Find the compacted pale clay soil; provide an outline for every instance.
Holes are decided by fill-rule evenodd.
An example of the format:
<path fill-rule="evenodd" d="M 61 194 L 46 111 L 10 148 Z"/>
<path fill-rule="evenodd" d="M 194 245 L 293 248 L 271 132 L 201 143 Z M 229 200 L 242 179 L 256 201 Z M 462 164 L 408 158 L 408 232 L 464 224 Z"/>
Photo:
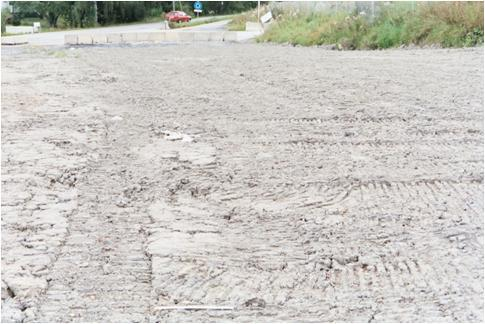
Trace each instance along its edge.
<path fill-rule="evenodd" d="M 186 44 L 149 46 L 65 48 L 3 47 L 2 60 L 2 321 L 153 321 L 483 321 L 483 48 L 442 50 L 433 49 L 339 52 L 320 49 L 250 44 Z"/>

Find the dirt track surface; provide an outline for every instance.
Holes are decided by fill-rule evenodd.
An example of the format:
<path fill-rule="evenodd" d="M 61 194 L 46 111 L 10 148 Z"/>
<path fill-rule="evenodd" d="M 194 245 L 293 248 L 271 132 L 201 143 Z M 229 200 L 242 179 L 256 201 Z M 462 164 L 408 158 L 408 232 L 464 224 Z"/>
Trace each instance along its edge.
<path fill-rule="evenodd" d="M 216 44 L 43 50 L 24 47 L 2 53 L 2 320 L 7 321 L 471 321 L 483 322 L 483 48 L 463 50 L 408 50 L 338 52 L 312 48 Z M 188 305 L 210 309 L 169 309 Z"/>

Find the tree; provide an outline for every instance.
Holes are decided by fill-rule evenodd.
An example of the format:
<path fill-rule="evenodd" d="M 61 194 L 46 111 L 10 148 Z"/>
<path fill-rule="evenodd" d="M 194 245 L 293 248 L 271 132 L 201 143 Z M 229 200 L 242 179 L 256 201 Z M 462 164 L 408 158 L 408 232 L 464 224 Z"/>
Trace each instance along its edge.
<path fill-rule="evenodd" d="M 106 25 L 115 22 L 116 17 L 115 16 L 115 8 L 114 6 L 115 2 L 113 1 L 101 1 L 103 2 L 98 2 L 97 6 L 98 22 L 102 25 Z"/>
<path fill-rule="evenodd" d="M 10 13 L 8 9 L 6 8 L 1 8 L 1 32 L 2 34 L 6 32 L 6 21 L 9 14 L 10 16 Z"/>
<path fill-rule="evenodd" d="M 146 15 L 147 8 L 152 9 L 154 4 L 148 4 L 144 2 L 138 1 L 101 1 L 97 2 L 97 6 L 98 22 L 103 25 L 113 23 L 118 23 L 139 21 L 144 19 Z"/>
<path fill-rule="evenodd" d="M 26 17 L 36 17 L 43 18 L 41 14 L 41 3 L 37 1 L 16 1 L 12 2 L 9 3 L 12 7 L 12 13 L 17 15 L 21 18 Z"/>
<path fill-rule="evenodd" d="M 49 26 L 53 27 L 57 27 L 57 23 L 60 16 L 66 13 L 69 6 L 67 2 L 63 1 L 30 1 L 20 2 L 16 1 L 12 2 L 13 10 L 16 16 L 20 19 L 26 17 L 33 17 L 44 18 L 48 20 Z"/>
<path fill-rule="evenodd" d="M 94 1 L 77 1 L 73 2 L 68 2 L 68 7 L 63 16 L 66 22 L 72 27 L 87 27 L 96 25 L 96 7 Z"/>
<path fill-rule="evenodd" d="M 67 3 L 63 1 L 56 2 L 58 1 L 48 1 L 46 2 L 41 2 L 39 6 L 40 8 L 41 13 L 48 21 L 50 27 L 57 27 L 57 23 L 60 16 L 66 13 L 66 10 L 68 10 L 68 3 Z"/>
<path fill-rule="evenodd" d="M 94 26 L 98 23 L 102 25 L 140 21 L 144 19 L 147 15 L 160 17 L 165 12 L 172 10 L 172 1 L 155 1 L 151 2 L 147 1 L 12 1 L 13 11 L 13 21 L 19 24 L 21 19 L 27 17 L 34 17 L 42 19 L 46 19 L 51 27 L 57 27 L 60 16 L 71 27 L 85 27 Z M 224 14 L 242 12 L 253 8 L 257 5 L 257 1 L 203 1 L 204 9 L 204 13 Z M 192 12 L 193 1 L 176 1 L 176 9 L 186 11 L 188 14 Z"/>

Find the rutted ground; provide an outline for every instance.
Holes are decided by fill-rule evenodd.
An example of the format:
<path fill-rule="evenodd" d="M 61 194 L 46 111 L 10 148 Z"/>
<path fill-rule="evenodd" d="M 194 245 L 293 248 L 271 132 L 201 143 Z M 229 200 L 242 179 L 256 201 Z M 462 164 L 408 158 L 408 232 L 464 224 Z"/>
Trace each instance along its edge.
<path fill-rule="evenodd" d="M 422 50 L 370 52 L 336 52 L 317 49 L 237 44 L 188 45 L 66 49 L 55 52 L 27 48 L 2 53 L 2 320 L 18 321 L 397 321 L 483 321 L 483 48 L 464 50 Z"/>

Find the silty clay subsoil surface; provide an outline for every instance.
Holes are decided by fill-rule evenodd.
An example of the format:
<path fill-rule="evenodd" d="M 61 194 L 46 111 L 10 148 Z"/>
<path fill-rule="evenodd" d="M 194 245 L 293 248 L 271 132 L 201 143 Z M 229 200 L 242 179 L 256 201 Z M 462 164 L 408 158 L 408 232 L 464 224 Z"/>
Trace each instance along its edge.
<path fill-rule="evenodd" d="M 2 49 L 2 321 L 101 321 L 483 321 L 483 49 L 358 51 L 344 52 L 252 44 L 190 45 L 38 49 L 29 46 Z"/>

